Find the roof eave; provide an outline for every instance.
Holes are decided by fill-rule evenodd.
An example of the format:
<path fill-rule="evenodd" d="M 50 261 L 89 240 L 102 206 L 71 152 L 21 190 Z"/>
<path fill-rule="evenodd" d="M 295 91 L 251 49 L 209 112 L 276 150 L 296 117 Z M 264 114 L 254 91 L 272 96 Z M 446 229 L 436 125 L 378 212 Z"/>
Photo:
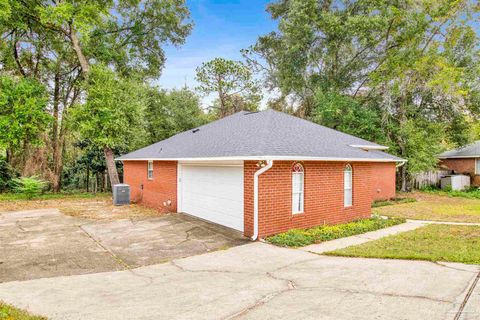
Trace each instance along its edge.
<path fill-rule="evenodd" d="M 114 159 L 117 161 L 187 161 L 217 161 L 240 160 L 274 160 L 279 161 L 283 160 L 300 161 L 340 161 L 363 162 L 405 162 L 405 159 L 383 158 L 356 158 L 334 157 L 321 157 L 299 156 L 233 156 L 231 157 L 193 157 L 171 158 L 122 158 L 122 157 Z"/>

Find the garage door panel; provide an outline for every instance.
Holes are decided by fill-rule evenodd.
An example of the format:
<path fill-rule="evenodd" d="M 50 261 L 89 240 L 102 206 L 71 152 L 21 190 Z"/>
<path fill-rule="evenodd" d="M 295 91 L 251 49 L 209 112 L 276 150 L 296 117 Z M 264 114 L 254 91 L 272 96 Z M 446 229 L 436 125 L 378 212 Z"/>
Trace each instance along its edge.
<path fill-rule="evenodd" d="M 182 165 L 181 172 L 181 199 L 182 203 L 181 208 L 183 212 L 232 228 L 243 231 L 243 167 L 213 166 L 194 166 Z"/>

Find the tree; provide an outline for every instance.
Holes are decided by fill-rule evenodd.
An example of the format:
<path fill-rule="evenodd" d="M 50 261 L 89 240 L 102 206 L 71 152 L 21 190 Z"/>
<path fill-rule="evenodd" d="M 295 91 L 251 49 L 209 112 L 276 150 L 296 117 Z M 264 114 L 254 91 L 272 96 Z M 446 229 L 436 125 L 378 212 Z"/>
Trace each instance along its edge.
<path fill-rule="evenodd" d="M 180 90 L 165 91 L 154 87 L 148 90 L 145 116 L 147 129 L 147 133 L 149 137 L 149 144 L 154 143 L 167 138 L 178 133 L 197 127 L 205 123 L 205 115 L 201 109 L 198 96 L 193 92 L 185 88 Z"/>
<path fill-rule="evenodd" d="M 243 110 L 257 110 L 261 97 L 258 85 L 254 79 L 251 70 L 245 65 L 238 61 L 227 60 L 222 58 L 217 58 L 204 63 L 196 69 L 196 79 L 199 83 L 197 90 L 207 95 L 213 93 L 217 94 L 217 102 L 210 108 L 221 118 L 233 113 Z"/>
<path fill-rule="evenodd" d="M 47 101 L 46 90 L 41 84 L 34 80 L 11 77 L 12 76 L 0 76 L 0 148 L 6 148 L 7 152 L 7 162 L 11 164 L 14 151 L 18 149 L 22 150 L 26 150 L 28 145 L 36 145 L 41 143 L 41 134 L 45 129 L 50 121 L 50 117 L 46 111 Z M 25 163 L 25 152 L 20 159 Z"/>
<path fill-rule="evenodd" d="M 112 185 L 120 183 L 115 163 L 113 149 L 130 150 L 142 144 L 145 139 L 144 123 L 145 89 L 139 83 L 130 79 L 122 78 L 109 68 L 101 65 L 94 65 L 86 87 L 87 97 L 86 103 L 75 106 L 74 111 L 74 126 L 80 133 L 83 139 L 90 141 L 92 145 L 102 149 L 104 153 L 110 181 Z"/>
<path fill-rule="evenodd" d="M 60 187 L 60 178 L 63 167 L 63 153 L 66 147 L 65 140 L 68 129 L 68 110 L 84 96 L 82 81 L 88 78 L 92 64 L 101 63 L 112 67 L 123 76 L 131 76 L 143 80 L 154 79 L 160 76 L 165 60 L 162 44 L 182 45 L 192 26 L 189 20 L 189 12 L 183 0 L 159 1 L 155 0 L 139 1 L 72 1 L 2 0 L 0 4 L 0 31 L 2 38 L 0 42 L 0 70 L 18 75 L 37 79 L 47 87 L 50 95 L 49 108 L 53 116 L 46 152 L 40 152 L 36 154 L 48 154 L 49 158 L 38 160 L 50 164 L 49 173 L 54 189 L 58 191 Z"/>
<path fill-rule="evenodd" d="M 406 1 L 357 0 L 353 1 L 279 0 L 269 5 L 268 9 L 274 19 L 279 21 L 278 31 L 260 37 L 255 45 L 243 52 L 250 66 L 264 74 L 265 82 L 271 89 L 280 89 L 282 101 L 291 101 L 298 115 L 390 146 L 393 153 L 409 160 L 401 169 L 400 179 L 403 191 L 408 189 L 409 175 L 422 170 L 433 169 L 437 161 L 436 154 L 443 145 L 460 145 L 468 142 L 467 121 L 478 118 L 480 92 L 478 82 L 479 54 L 478 37 L 471 24 L 472 14 L 480 8 L 471 0 Z M 374 125 L 370 127 L 368 119 L 372 120 Z"/>

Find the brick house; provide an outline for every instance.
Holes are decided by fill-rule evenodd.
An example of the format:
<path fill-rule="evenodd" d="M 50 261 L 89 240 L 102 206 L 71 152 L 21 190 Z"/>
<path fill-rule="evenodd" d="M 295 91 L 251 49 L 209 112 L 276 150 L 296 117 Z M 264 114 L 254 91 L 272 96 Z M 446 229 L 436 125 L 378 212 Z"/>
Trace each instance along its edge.
<path fill-rule="evenodd" d="M 480 187 L 480 140 L 477 141 L 464 147 L 452 150 L 447 151 L 439 155 L 440 162 L 440 166 L 447 169 L 451 170 L 458 174 L 463 174 L 471 176 L 471 185 L 474 186 Z"/>
<path fill-rule="evenodd" d="M 372 200 L 394 198 L 396 165 L 404 160 L 383 152 L 385 147 L 296 117 L 272 110 L 259 112 L 240 112 L 222 119 L 180 134 L 120 157 L 124 167 L 124 182 L 131 186 L 132 201 L 156 208 L 163 212 L 182 212 L 238 230 L 254 239 L 285 231 L 292 228 L 304 228 L 322 224 L 336 224 L 370 216 Z"/>

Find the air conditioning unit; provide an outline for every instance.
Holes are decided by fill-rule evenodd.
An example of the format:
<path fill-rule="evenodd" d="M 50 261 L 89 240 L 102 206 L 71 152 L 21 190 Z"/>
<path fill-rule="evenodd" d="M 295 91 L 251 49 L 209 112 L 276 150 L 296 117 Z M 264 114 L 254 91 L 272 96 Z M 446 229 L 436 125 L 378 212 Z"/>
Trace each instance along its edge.
<path fill-rule="evenodd" d="M 130 186 L 127 184 L 117 184 L 112 187 L 113 194 L 113 204 L 118 206 L 121 205 L 126 205 L 130 204 Z"/>

